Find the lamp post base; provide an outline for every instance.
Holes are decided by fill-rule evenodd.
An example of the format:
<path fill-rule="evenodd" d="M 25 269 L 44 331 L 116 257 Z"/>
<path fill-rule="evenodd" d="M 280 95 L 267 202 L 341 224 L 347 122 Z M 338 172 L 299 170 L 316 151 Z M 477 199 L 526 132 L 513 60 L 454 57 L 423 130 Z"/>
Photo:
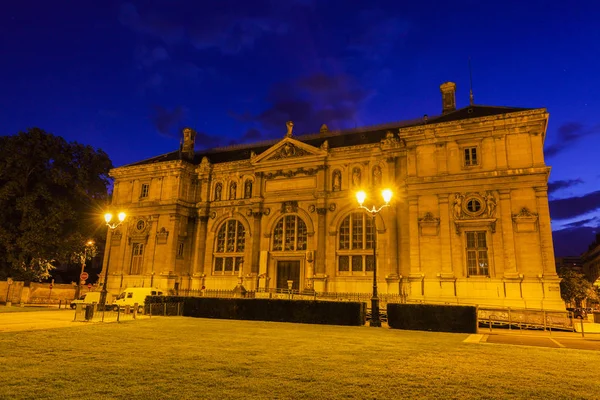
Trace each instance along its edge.
<path fill-rule="evenodd" d="M 370 326 L 373 327 L 381 327 L 381 322 L 379 308 L 379 300 L 376 296 L 371 299 L 371 313 Z"/>

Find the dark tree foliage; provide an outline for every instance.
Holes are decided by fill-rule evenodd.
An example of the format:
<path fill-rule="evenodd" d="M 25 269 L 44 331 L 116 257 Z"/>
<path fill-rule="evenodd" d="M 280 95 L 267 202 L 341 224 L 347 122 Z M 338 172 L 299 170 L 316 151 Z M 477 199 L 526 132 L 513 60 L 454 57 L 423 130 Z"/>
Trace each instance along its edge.
<path fill-rule="evenodd" d="M 69 263 L 74 252 L 80 251 L 87 239 L 93 237 L 102 238 L 102 220 L 99 216 L 107 200 L 107 190 L 110 180 L 108 174 L 112 164 L 107 154 L 101 150 L 74 142 L 69 143 L 62 138 L 45 132 L 37 127 L 13 136 L 0 137 L 0 278 L 11 277 L 28 281 L 44 279 L 42 264 L 52 260 L 52 264 Z"/>
<path fill-rule="evenodd" d="M 567 303 L 576 305 L 577 306 L 581 306 L 582 301 L 593 295 L 593 285 L 586 279 L 584 275 L 568 269 L 561 269 L 558 274 L 562 279 L 560 285 L 562 299 Z"/>

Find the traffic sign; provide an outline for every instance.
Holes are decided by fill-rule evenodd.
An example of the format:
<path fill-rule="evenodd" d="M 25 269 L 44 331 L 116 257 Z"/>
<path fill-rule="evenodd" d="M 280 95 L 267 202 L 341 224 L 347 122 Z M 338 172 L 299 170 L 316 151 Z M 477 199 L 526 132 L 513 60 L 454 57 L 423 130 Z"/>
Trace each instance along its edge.
<path fill-rule="evenodd" d="M 92 288 L 92 284 L 90 284 L 92 283 L 88 284 L 88 289 L 91 289 Z"/>
<path fill-rule="evenodd" d="M 80 283 L 81 285 L 85 285 L 86 281 L 85 280 L 81 280 Z"/>
<path fill-rule="evenodd" d="M 82 272 L 80 275 L 80 280 L 84 281 L 88 279 L 89 276 L 87 272 Z"/>
<path fill-rule="evenodd" d="M 53 284 L 51 283 L 49 286 L 50 290 L 51 289 L 53 288 Z"/>

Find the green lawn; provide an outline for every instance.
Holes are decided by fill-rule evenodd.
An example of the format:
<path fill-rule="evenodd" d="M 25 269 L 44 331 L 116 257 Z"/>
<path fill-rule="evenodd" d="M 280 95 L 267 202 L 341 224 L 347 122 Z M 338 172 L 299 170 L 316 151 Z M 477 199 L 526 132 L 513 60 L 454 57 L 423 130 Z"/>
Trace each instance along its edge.
<path fill-rule="evenodd" d="M 597 370 L 600 363 L 600 352 L 560 349 L 462 343 L 468 335 L 405 331 L 364 327 L 349 327 L 202 319 L 179 317 L 155 317 L 119 324 L 99 324 L 41 331 L 0 333 L 0 398 L 17 399 L 229 399 L 397 399 L 401 398 L 474 399 L 536 398 L 543 399 L 599 399 L 600 381 Z"/>

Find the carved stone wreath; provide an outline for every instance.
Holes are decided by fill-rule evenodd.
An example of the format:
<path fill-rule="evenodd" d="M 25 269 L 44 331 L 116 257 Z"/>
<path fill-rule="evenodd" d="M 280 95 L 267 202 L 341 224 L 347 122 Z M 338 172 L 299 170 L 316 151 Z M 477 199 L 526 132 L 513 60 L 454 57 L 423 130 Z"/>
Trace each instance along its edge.
<path fill-rule="evenodd" d="M 291 143 L 286 143 L 272 156 L 267 160 L 275 160 L 293 157 L 303 156 L 309 154 L 311 154 L 306 151 L 298 147 Z"/>

